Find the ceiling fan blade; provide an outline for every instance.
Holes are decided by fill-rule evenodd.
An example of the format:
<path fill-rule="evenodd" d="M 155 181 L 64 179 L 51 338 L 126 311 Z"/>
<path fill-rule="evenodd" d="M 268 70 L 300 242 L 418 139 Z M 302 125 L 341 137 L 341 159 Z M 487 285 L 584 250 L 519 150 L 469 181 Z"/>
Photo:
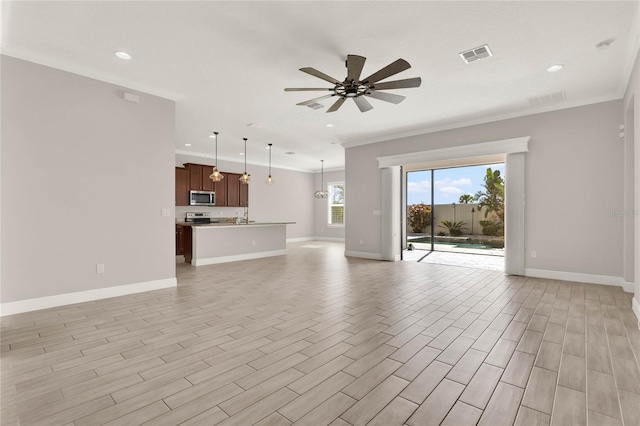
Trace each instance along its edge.
<path fill-rule="evenodd" d="M 326 112 L 328 113 L 333 112 L 338 110 L 346 100 L 346 98 L 342 97 L 340 97 Z"/>
<path fill-rule="evenodd" d="M 333 84 L 336 84 L 340 82 L 340 81 L 311 67 L 306 67 L 304 68 L 300 68 L 300 71 L 302 71 L 316 77 L 320 78 Z"/>
<path fill-rule="evenodd" d="M 404 96 L 389 93 L 372 91 L 364 95 L 366 96 L 395 104 L 398 104 L 403 101 L 406 97 Z"/>
<path fill-rule="evenodd" d="M 332 88 L 285 88 L 284 91 L 288 91 L 286 92 L 293 91 L 331 91 L 334 89 Z"/>
<path fill-rule="evenodd" d="M 361 97 L 354 97 L 353 99 L 356 104 L 360 110 L 362 112 L 366 112 L 372 109 L 373 109 L 373 107 L 365 98 Z"/>
<path fill-rule="evenodd" d="M 374 83 L 408 69 L 412 66 L 404 59 L 398 59 L 392 63 L 366 78 L 362 80 L 361 79 L 362 83 Z"/>
<path fill-rule="evenodd" d="M 408 79 L 385 82 L 373 85 L 371 89 L 380 90 L 394 89 L 407 88 L 413 88 L 421 86 L 421 77 L 417 77 Z"/>
<path fill-rule="evenodd" d="M 355 55 L 347 55 L 347 70 L 348 68 L 347 80 L 358 82 L 359 79 L 366 60 L 366 58 L 361 56 Z"/>
<path fill-rule="evenodd" d="M 296 104 L 296 105 L 305 106 L 316 102 L 317 101 L 329 98 L 335 96 L 335 94 L 329 94 L 331 95 L 327 95 L 316 98 L 302 102 Z"/>

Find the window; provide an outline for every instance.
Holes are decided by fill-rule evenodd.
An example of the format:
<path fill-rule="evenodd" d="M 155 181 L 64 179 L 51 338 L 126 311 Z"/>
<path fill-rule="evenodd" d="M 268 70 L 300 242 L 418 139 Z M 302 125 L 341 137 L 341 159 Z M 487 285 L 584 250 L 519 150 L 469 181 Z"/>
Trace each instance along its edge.
<path fill-rule="evenodd" d="M 329 201 L 328 224 L 331 225 L 335 225 L 344 226 L 344 213 L 345 203 L 344 196 L 345 194 L 343 181 L 338 183 L 329 183 L 328 187 L 329 195 Z"/>

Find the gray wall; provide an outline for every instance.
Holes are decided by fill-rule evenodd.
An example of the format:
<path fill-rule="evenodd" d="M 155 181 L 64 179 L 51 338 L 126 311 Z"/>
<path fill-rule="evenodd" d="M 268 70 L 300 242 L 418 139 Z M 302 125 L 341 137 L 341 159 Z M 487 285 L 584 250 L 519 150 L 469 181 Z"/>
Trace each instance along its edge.
<path fill-rule="evenodd" d="M 140 104 L 127 103 L 122 99 L 124 88 L 9 57 L 1 56 L 2 123 L 1 215 L 2 221 L 1 285 L 0 299 L 2 303 L 143 282 L 175 278 L 173 217 L 161 217 L 162 208 L 174 210 L 174 102 L 140 93 Z M 105 273 L 98 275 L 95 268 L 98 263 L 105 263 Z"/>
<path fill-rule="evenodd" d="M 321 173 L 316 173 L 315 176 L 314 190 L 311 194 L 310 199 L 314 206 L 315 220 L 315 237 L 320 240 L 324 239 L 331 240 L 343 240 L 345 235 L 345 226 L 328 226 L 328 200 L 324 199 L 317 199 L 313 197 L 313 193 L 317 190 L 321 189 L 322 183 Z M 324 171 L 324 184 L 326 190 L 328 183 L 344 182 L 345 178 L 345 174 L 344 170 L 337 170 L 333 171 Z M 350 191 L 345 185 L 345 192 Z M 345 203 L 345 211 L 349 208 Z"/>
<path fill-rule="evenodd" d="M 544 270 L 622 277 L 623 261 L 623 220 L 605 215 L 605 210 L 621 209 L 623 205 L 623 143 L 617 134 L 622 115 L 622 101 L 614 101 L 410 137 L 367 145 L 346 148 L 346 202 L 349 207 L 346 212 L 346 251 L 369 253 L 374 257 L 382 252 L 380 218 L 373 213 L 389 200 L 381 200 L 381 171 L 378 167 L 377 157 L 528 136 L 532 137 L 526 157 L 526 243 L 527 249 L 526 268 Z M 528 256 L 533 249 L 537 252 L 537 259 Z M 595 229 L 588 234 L 583 229 Z"/>
<path fill-rule="evenodd" d="M 624 115 L 626 156 L 633 158 L 632 162 L 627 160 L 625 170 L 625 177 L 627 209 L 633 205 L 632 215 L 627 215 L 624 219 L 627 226 L 625 230 L 626 242 L 625 262 L 627 267 L 625 279 L 629 282 L 634 282 L 634 293 L 633 308 L 640 323 L 640 263 L 638 259 L 640 254 L 640 51 L 636 57 L 635 65 L 631 74 L 623 102 L 624 108 Z M 631 233 L 635 238 L 629 238 Z"/>
<path fill-rule="evenodd" d="M 300 238 L 312 238 L 314 234 L 314 207 L 312 203 L 314 187 L 314 174 L 303 172 L 282 169 L 272 168 L 272 175 L 275 181 L 274 185 L 270 186 L 265 183 L 268 173 L 268 167 L 257 165 L 247 164 L 247 172 L 252 176 L 249 185 L 249 212 L 250 220 L 261 221 L 297 222 L 287 226 L 287 239 Z M 176 207 L 176 218 L 184 218 L 184 213 L 188 211 L 206 211 L 213 212 L 215 216 L 235 217 L 237 212 L 243 218 L 244 208 L 220 207 Z M 175 166 L 181 166 L 186 163 L 192 163 L 213 165 L 214 160 L 210 158 L 190 156 L 179 154 L 175 154 Z M 222 172 L 242 173 L 244 169 L 244 163 L 219 160 L 217 166 Z"/>

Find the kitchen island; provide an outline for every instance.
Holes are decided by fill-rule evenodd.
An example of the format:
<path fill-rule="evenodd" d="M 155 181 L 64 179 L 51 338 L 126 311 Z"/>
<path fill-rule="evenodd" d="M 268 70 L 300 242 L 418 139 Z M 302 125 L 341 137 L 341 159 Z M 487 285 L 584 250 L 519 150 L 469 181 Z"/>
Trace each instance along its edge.
<path fill-rule="evenodd" d="M 251 222 L 247 224 L 223 223 L 198 224 L 185 222 L 181 222 L 177 224 L 184 226 L 185 234 L 184 240 L 185 262 L 198 266 L 275 256 L 286 254 L 286 225 L 295 222 Z"/>

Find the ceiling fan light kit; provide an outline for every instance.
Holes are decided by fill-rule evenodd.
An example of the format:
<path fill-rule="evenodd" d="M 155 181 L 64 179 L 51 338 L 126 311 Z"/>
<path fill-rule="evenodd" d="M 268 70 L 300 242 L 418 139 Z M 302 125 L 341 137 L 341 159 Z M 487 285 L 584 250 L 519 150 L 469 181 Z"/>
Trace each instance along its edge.
<path fill-rule="evenodd" d="M 335 86 L 331 88 L 285 88 L 284 91 L 328 91 L 333 93 L 296 104 L 302 106 L 308 106 L 316 110 L 317 101 L 334 97 L 339 97 L 332 106 L 328 108 L 327 113 L 337 111 L 347 99 L 352 99 L 362 113 L 374 109 L 365 97 L 369 97 L 391 103 L 398 104 L 404 100 L 405 96 L 378 91 L 385 90 L 420 87 L 421 83 L 421 77 L 379 83 L 380 81 L 406 70 L 412 66 L 404 59 L 399 59 L 371 75 L 361 80 L 360 76 L 367 58 L 357 55 L 348 55 L 346 63 L 347 75 L 343 82 L 311 67 L 300 68 L 301 71 L 326 81 Z"/>

